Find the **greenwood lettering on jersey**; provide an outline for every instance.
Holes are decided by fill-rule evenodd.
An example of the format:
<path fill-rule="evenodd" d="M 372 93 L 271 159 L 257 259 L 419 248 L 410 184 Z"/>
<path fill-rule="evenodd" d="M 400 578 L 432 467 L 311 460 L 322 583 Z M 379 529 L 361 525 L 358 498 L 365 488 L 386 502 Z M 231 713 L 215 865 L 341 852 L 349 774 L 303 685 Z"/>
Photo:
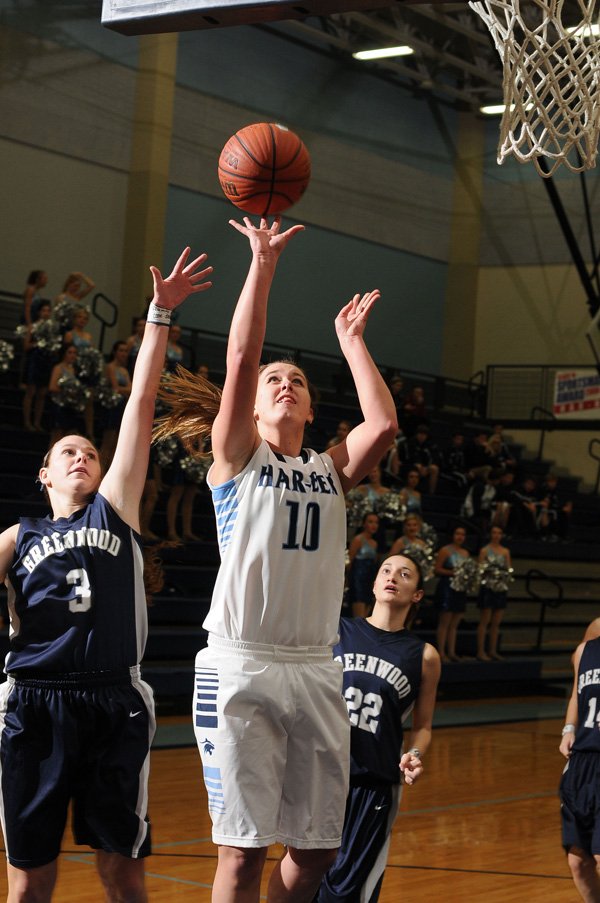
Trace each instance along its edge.
<path fill-rule="evenodd" d="M 58 554 L 66 550 L 87 546 L 97 548 L 107 552 L 114 557 L 118 555 L 121 545 L 121 539 L 109 530 L 92 527 L 84 527 L 74 530 L 70 530 L 63 534 L 55 531 L 48 535 L 42 536 L 39 542 L 32 546 L 23 558 L 23 565 L 31 574 L 39 564 L 51 555 Z"/>
<path fill-rule="evenodd" d="M 280 467 L 276 469 L 270 464 L 262 466 L 257 485 L 258 488 L 270 487 L 275 489 L 282 488 L 292 491 L 303 493 L 309 492 L 339 495 L 331 474 L 323 475 L 313 471 L 309 474 L 293 469 L 289 472 Z"/>
<path fill-rule="evenodd" d="M 578 694 L 585 687 L 592 684 L 600 684 L 600 668 L 596 668 L 594 669 L 588 670 L 579 674 L 578 683 Z"/>
<path fill-rule="evenodd" d="M 377 656 L 368 655 L 361 653 L 350 652 L 334 656 L 334 660 L 341 663 L 345 672 L 360 671 L 373 674 L 385 680 L 395 688 L 400 699 L 406 696 L 411 692 L 411 685 L 402 670 L 393 664 Z"/>

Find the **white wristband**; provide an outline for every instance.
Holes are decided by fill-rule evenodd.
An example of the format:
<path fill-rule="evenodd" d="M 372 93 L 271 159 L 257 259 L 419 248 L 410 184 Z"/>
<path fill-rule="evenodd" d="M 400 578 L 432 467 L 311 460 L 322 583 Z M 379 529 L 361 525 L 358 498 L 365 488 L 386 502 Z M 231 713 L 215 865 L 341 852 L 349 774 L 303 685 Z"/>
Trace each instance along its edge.
<path fill-rule="evenodd" d="M 147 323 L 152 323 L 156 325 L 160 325 L 169 327 L 171 323 L 171 310 L 157 306 L 154 302 L 151 302 L 148 309 L 147 318 Z"/>
<path fill-rule="evenodd" d="M 576 725 L 571 723 L 568 723 L 563 726 L 561 733 L 561 737 L 568 733 L 575 733 L 576 731 Z"/>
<path fill-rule="evenodd" d="M 419 759 L 421 759 L 421 754 L 419 749 L 415 747 L 408 750 L 408 753 Z"/>

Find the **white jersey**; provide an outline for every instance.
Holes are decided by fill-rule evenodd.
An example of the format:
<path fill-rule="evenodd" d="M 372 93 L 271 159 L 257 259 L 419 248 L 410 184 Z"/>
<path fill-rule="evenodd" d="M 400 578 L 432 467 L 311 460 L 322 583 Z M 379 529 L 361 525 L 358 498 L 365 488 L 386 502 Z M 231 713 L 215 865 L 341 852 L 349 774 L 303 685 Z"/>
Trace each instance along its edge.
<path fill-rule="evenodd" d="M 345 503 L 340 481 L 330 456 L 304 448 L 299 457 L 287 457 L 273 451 L 263 440 L 242 472 L 221 486 L 212 486 L 209 480 L 216 515 L 221 564 L 213 592 L 211 608 L 203 626 L 211 633 L 229 639 L 252 643 L 288 646 L 331 646 L 336 640 L 343 591 L 346 532 Z"/>

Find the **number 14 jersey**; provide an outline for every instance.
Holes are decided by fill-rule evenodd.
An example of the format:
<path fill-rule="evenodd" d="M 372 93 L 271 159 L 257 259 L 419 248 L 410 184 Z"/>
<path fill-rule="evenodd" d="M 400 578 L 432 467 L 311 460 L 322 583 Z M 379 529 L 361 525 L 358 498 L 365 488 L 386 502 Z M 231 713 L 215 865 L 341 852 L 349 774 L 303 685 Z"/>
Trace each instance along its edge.
<path fill-rule="evenodd" d="M 403 741 L 403 724 L 411 713 L 420 688 L 424 642 L 407 630 L 387 631 L 375 627 L 362 618 L 347 619 L 342 617 L 339 628 L 340 638 L 334 649 L 334 658 L 343 665 L 343 689 L 351 724 L 351 783 L 384 783 L 397 784 L 400 779 L 399 763 Z"/>

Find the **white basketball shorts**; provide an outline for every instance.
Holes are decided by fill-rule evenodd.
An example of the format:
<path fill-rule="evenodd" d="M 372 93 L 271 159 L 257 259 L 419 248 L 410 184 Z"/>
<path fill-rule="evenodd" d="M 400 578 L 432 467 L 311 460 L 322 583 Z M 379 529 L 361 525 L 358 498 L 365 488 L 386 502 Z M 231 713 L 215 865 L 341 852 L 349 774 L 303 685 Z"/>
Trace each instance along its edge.
<path fill-rule="evenodd" d="M 227 640 L 210 635 L 208 647 L 197 653 L 193 710 L 195 733 L 202 761 L 210 814 L 213 822 L 213 841 L 217 844 L 245 847 L 263 847 L 277 842 L 299 849 L 332 849 L 340 845 L 348 787 L 350 728 L 345 702 L 342 697 L 342 665 L 333 661 L 331 647 L 281 647 Z"/>

